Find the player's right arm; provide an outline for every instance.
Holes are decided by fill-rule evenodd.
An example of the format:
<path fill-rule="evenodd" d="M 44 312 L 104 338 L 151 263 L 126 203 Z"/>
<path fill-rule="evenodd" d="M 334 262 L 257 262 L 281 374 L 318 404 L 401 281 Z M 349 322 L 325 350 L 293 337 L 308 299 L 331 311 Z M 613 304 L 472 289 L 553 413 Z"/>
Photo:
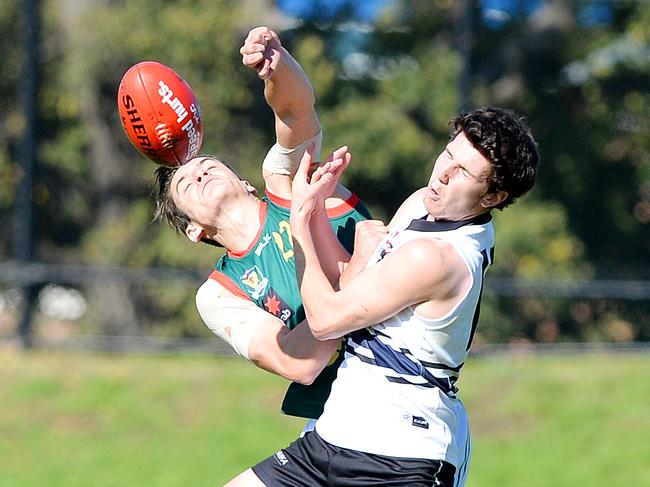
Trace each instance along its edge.
<path fill-rule="evenodd" d="M 341 340 L 321 341 L 314 338 L 308 326 L 303 322 L 291 330 L 278 318 L 258 307 L 251 301 L 234 295 L 215 280 L 209 279 L 197 290 L 196 301 L 197 308 L 205 324 L 214 333 L 225 341 L 239 354 L 263 369 L 281 376 L 289 380 L 305 384 L 311 384 L 334 354 Z"/>
<path fill-rule="evenodd" d="M 276 32 L 264 26 L 251 29 L 240 50 L 243 65 L 255 70 L 264 82 L 264 97 L 274 113 L 275 121 L 276 143 L 270 148 L 262 164 L 262 172 L 267 191 L 280 198 L 290 200 L 292 181 L 304 152 L 313 145 L 314 161 L 319 163 L 323 136 L 315 107 L 315 96 L 310 80 L 300 65 L 282 45 Z M 350 190 L 338 184 L 333 195 L 327 202 L 327 207 L 336 207 L 351 196 Z"/>
<path fill-rule="evenodd" d="M 291 181 L 304 151 L 311 143 L 316 143 L 318 153 L 315 160 L 319 160 L 320 146 L 322 138 L 321 129 L 315 109 L 315 98 L 311 83 L 300 65 L 282 45 L 276 32 L 267 27 L 256 27 L 250 31 L 240 50 L 243 65 L 253 69 L 264 82 L 264 94 L 267 102 L 274 112 L 275 120 L 276 143 L 270 150 L 263 164 L 263 175 L 268 189 L 280 198 L 291 199 Z"/>

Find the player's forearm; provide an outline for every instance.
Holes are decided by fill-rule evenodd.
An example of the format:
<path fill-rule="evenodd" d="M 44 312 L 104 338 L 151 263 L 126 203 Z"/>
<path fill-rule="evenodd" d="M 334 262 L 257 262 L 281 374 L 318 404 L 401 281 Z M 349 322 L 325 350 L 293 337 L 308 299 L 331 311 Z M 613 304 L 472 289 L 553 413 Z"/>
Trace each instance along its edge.
<path fill-rule="evenodd" d="M 278 367 L 284 377 L 303 384 L 311 384 L 325 367 L 335 353 L 340 344 L 340 340 L 333 340 L 321 341 L 314 337 L 305 321 L 279 338 L 278 345 L 281 351 Z"/>
<path fill-rule="evenodd" d="M 338 288 L 338 282 L 341 277 L 341 273 L 347 263 L 350 259 L 350 255 L 345 249 L 335 235 L 331 224 L 324 208 L 313 215 L 310 221 L 310 230 L 315 249 L 322 270 L 333 287 Z"/>
<path fill-rule="evenodd" d="M 298 116 L 314 109 L 315 99 L 313 88 L 307 76 L 302 68 L 286 49 L 281 46 L 282 55 L 281 60 L 273 76 L 265 81 L 264 94 L 268 104 L 281 119 L 290 116 Z"/>
<path fill-rule="evenodd" d="M 331 324 L 329 320 L 330 314 L 335 310 L 336 292 L 324 272 L 315 249 L 308 221 L 296 223 L 297 218 L 292 218 L 292 230 L 294 242 L 294 256 L 298 281 L 309 328 L 314 336 L 321 341 L 336 337 L 331 335 Z"/>
<path fill-rule="evenodd" d="M 328 362 L 338 346 L 338 341 L 319 341 L 311 333 L 306 323 L 302 323 L 292 330 L 283 325 L 277 326 L 265 322 L 257 331 L 251 340 L 248 349 L 249 358 L 256 366 L 292 381 L 304 384 L 312 383 Z"/>

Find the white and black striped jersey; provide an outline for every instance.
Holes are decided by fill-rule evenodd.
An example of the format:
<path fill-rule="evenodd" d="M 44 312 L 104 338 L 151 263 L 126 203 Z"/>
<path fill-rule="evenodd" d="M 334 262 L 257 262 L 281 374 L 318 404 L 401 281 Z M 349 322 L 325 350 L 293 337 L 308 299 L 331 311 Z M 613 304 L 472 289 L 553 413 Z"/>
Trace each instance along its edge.
<path fill-rule="evenodd" d="M 494 233 L 490 214 L 484 214 L 471 220 L 459 222 L 428 221 L 424 218 L 412 220 L 406 227 L 391 232 L 379 245 L 368 265 L 374 265 L 399 247 L 415 239 L 439 239 L 450 243 L 462 258 L 471 277 L 471 284 L 451 312 L 437 319 L 428 319 L 418 314 L 412 306 L 376 325 L 353 332 L 347 339 L 345 359 L 339 370 L 323 414 L 316 424 L 316 430 L 323 439 L 337 446 L 381 455 L 445 460 L 462 469 L 469 446 L 469 436 L 466 412 L 457 395 L 456 381 L 468 354 L 477 325 L 484 274 L 493 259 Z"/>

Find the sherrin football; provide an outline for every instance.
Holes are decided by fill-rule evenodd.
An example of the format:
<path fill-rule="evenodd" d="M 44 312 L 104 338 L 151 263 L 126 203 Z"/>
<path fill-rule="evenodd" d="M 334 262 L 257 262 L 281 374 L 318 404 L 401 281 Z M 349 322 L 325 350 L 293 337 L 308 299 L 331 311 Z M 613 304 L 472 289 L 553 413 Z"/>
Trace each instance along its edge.
<path fill-rule="evenodd" d="M 181 165 L 198 154 L 203 140 L 203 123 L 199 103 L 188 84 L 170 67 L 155 61 L 145 61 L 134 65 L 124 75 L 119 86 L 117 103 L 122 124 L 127 137 L 140 153 L 157 164 L 173 167 Z"/>

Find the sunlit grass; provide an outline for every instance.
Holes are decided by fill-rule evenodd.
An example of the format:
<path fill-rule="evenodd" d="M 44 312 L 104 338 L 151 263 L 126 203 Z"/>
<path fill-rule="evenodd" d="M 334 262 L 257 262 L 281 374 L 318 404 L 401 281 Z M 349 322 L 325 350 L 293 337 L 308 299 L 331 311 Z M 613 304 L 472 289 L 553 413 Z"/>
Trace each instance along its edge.
<path fill-rule="evenodd" d="M 55 487 L 96 486 L 217 486 L 296 438 L 304 422 L 280 415 L 279 406 L 286 385 L 283 380 L 258 370 L 241 359 L 200 356 L 152 356 L 38 352 L 26 353 L 0 350 L 0 486 L 14 487 L 44 485 Z M 473 430 L 473 455 L 468 486 L 579 486 L 650 485 L 650 445 L 649 384 L 650 355 L 624 355 L 588 354 L 562 357 L 512 356 L 469 359 L 460 385 Z"/>

